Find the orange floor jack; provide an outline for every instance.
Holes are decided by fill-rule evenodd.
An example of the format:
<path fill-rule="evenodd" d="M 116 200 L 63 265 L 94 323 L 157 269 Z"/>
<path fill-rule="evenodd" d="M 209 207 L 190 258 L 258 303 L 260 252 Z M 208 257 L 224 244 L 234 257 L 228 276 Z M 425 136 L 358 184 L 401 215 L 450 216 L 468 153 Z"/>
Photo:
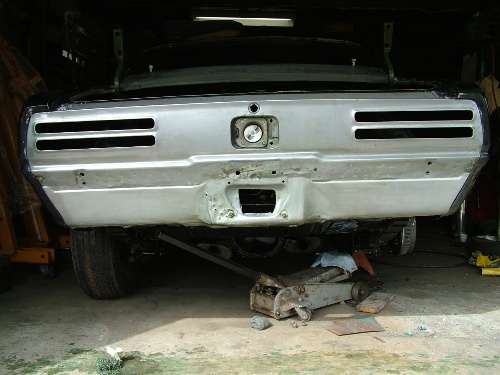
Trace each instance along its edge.
<path fill-rule="evenodd" d="M 62 247 L 69 248 L 70 243 L 69 236 L 58 237 L 50 241 L 45 220 L 42 214 L 42 204 L 29 183 L 22 174 L 18 156 L 18 122 L 25 100 L 32 95 L 45 91 L 45 87 L 41 77 L 26 61 L 0 32 L 0 85 L 0 257 L 6 258 L 15 263 L 28 263 L 40 265 L 40 269 L 45 276 L 53 277 L 54 273 L 55 247 Z"/>

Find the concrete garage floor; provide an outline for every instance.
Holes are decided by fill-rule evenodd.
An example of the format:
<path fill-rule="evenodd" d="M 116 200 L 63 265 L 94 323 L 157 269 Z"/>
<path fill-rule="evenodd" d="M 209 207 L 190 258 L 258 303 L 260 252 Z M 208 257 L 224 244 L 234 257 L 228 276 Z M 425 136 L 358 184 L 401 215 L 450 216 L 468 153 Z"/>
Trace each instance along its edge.
<path fill-rule="evenodd" d="M 106 356 L 102 350 L 108 345 L 121 347 L 127 352 L 121 374 L 223 374 L 227 373 L 256 374 L 322 374 L 338 372 L 348 374 L 405 374 L 422 373 L 489 374 L 500 373 L 500 277 L 481 277 L 479 269 L 469 265 L 445 269 L 408 268 L 373 263 L 378 278 L 386 284 L 380 291 L 395 294 L 395 298 L 374 318 L 385 328 L 385 332 L 365 333 L 347 336 L 337 336 L 326 329 L 332 319 L 358 313 L 351 306 L 338 304 L 317 310 L 307 326 L 291 327 L 291 318 L 281 321 L 272 320 L 273 326 L 263 332 L 250 328 L 250 322 L 255 313 L 249 310 L 249 293 L 252 281 L 179 250 L 164 262 L 149 265 L 140 287 L 134 295 L 126 299 L 106 301 L 91 300 L 81 291 L 76 281 L 70 264 L 60 265 L 56 279 L 44 279 L 33 266 L 15 267 L 14 288 L 0 297 L 0 374 L 95 374 L 96 361 Z M 420 231 L 417 247 L 464 254 L 464 249 L 453 245 L 442 233 Z M 383 258 L 391 262 L 450 265 L 460 262 L 461 258 L 417 252 L 406 258 Z"/>

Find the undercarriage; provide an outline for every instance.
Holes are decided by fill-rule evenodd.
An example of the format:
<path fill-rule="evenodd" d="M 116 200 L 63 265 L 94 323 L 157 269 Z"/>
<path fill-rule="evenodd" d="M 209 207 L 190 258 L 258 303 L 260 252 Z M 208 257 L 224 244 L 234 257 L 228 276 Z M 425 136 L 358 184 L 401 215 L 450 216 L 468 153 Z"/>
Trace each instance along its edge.
<path fill-rule="evenodd" d="M 383 252 L 390 252 L 398 255 L 409 254 L 414 249 L 416 234 L 416 223 L 415 218 L 406 218 L 375 221 L 362 221 L 328 222 L 291 227 L 245 228 L 219 228 L 171 226 L 158 226 L 127 228 L 108 228 L 108 233 L 124 246 L 130 248 L 135 257 L 146 255 L 157 255 L 168 251 L 168 246 L 158 242 L 156 234 L 159 231 L 180 240 L 195 244 L 200 247 L 214 252 L 227 259 L 235 256 L 241 258 L 261 258 L 274 257 L 284 253 L 299 254 L 318 253 L 334 249 L 338 251 L 349 252 L 356 250 L 362 250 L 367 254 L 379 255 Z"/>

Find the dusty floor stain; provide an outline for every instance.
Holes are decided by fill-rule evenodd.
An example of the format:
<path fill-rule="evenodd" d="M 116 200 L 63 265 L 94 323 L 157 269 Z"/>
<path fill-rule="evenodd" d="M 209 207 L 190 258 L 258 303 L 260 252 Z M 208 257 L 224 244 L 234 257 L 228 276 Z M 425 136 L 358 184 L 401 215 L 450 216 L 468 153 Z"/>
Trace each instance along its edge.
<path fill-rule="evenodd" d="M 137 293 L 123 300 L 99 301 L 87 298 L 79 288 L 70 265 L 62 269 L 56 279 L 40 281 L 38 274 L 18 269 L 15 289 L 0 296 L 0 375 L 33 374 L 95 374 L 98 360 L 107 356 L 102 349 L 108 345 L 124 347 L 128 355 L 118 374 L 373 374 L 500 374 L 499 342 L 500 338 L 500 278 L 481 278 L 479 271 L 471 266 L 442 269 L 414 269 L 377 265 L 377 277 L 386 282 L 384 291 L 397 295 L 375 318 L 386 331 L 338 337 L 326 329 L 334 318 L 355 314 L 354 306 L 335 305 L 318 310 L 307 326 L 291 327 L 291 319 L 274 321 L 271 329 L 260 331 L 253 330 L 250 325 L 254 313 L 248 309 L 248 294 L 251 284 L 248 280 L 214 265 L 207 264 L 182 253 L 153 269 Z M 442 248 L 440 244 L 426 243 L 419 246 Z M 425 254 L 417 254 L 417 263 L 426 260 Z M 177 264 L 188 265 L 192 271 L 188 272 Z M 417 333 L 409 338 L 405 332 Z M 424 332 L 417 327 L 427 327 Z"/>
<path fill-rule="evenodd" d="M 125 358 L 122 369 L 112 373 L 125 375 L 130 374 L 237 374 L 319 374 L 339 372 L 343 374 L 419 374 L 423 373 L 440 374 L 491 374 L 499 365 L 499 355 L 490 358 L 472 359 L 464 357 L 452 356 L 442 359 L 430 358 L 424 354 L 412 357 L 369 351 L 363 351 L 351 353 L 339 353 L 333 352 L 286 355 L 275 352 L 270 354 L 251 357 L 222 356 L 205 353 L 194 355 L 185 352 L 168 354 L 152 354 L 148 355 L 138 352 L 128 352 Z M 44 374 L 51 375 L 74 374 L 96 374 L 96 363 L 99 358 L 106 358 L 102 352 L 74 348 L 59 361 L 42 356 L 29 361 L 19 359 L 14 355 L 4 357 L 0 356 L 0 365 L 11 374 Z"/>

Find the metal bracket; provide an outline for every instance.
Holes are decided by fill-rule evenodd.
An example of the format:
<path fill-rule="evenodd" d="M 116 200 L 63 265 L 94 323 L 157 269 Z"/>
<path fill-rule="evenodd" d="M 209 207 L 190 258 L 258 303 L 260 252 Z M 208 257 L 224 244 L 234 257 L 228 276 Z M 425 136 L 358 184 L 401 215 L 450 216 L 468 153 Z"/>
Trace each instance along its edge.
<path fill-rule="evenodd" d="M 389 52 L 390 54 L 392 48 L 393 26 L 393 22 L 388 22 L 383 24 L 384 28 L 384 58 L 388 74 L 388 83 L 389 87 L 392 87 L 394 83 L 394 72 L 392 63 L 390 59 Z"/>
<path fill-rule="evenodd" d="M 44 265 L 48 265 L 52 264 L 55 260 L 55 248 L 37 248 L 22 248 L 15 250 L 6 250 L 0 249 L 0 256 L 8 256 L 13 263 L 26 263 Z"/>
<path fill-rule="evenodd" d="M 115 73 L 114 80 L 114 89 L 117 96 L 121 95 L 120 94 L 120 83 L 123 72 L 124 66 L 124 52 L 123 33 L 123 29 L 114 29 L 113 32 L 114 49 L 115 55 L 118 61 L 118 65 Z"/>

